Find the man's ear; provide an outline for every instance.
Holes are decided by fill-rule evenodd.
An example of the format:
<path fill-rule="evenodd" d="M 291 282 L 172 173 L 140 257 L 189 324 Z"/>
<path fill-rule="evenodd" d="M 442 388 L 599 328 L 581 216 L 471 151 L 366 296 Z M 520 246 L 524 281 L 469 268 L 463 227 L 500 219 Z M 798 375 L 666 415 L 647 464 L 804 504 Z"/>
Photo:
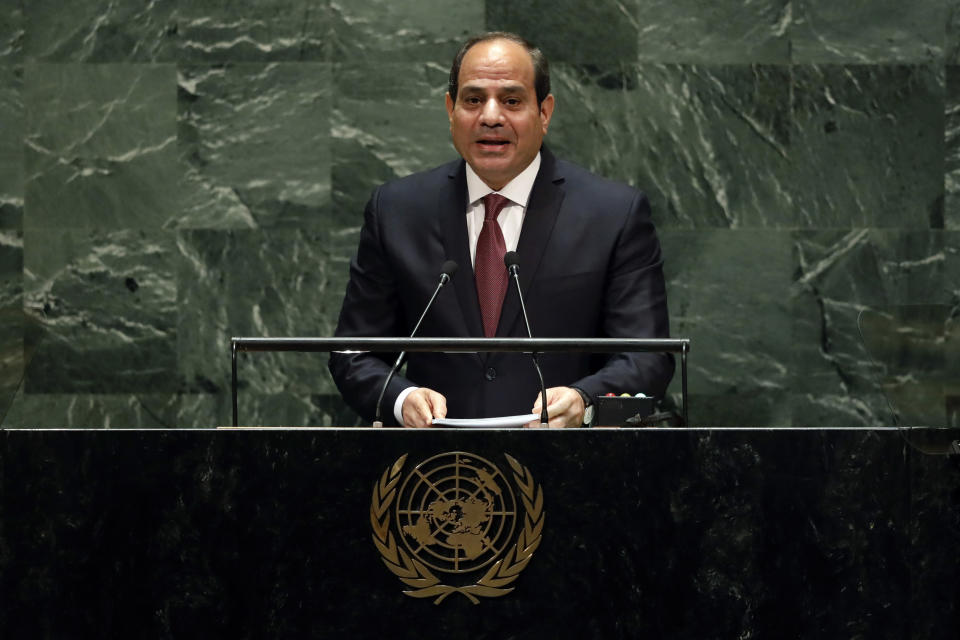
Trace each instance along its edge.
<path fill-rule="evenodd" d="M 552 93 L 544 98 L 540 105 L 540 115 L 543 133 L 546 134 L 555 106 L 555 100 Z"/>
<path fill-rule="evenodd" d="M 448 91 L 445 95 L 445 102 L 446 108 L 448 115 L 448 119 L 452 127 L 453 116 L 454 102 Z"/>

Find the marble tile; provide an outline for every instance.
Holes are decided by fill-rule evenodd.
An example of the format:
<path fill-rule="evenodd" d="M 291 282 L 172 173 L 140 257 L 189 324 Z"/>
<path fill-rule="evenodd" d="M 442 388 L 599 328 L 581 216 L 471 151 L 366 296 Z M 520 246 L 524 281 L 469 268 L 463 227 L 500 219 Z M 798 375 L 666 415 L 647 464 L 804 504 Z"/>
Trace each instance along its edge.
<path fill-rule="evenodd" d="M 0 229 L 20 229 L 22 224 L 24 185 L 23 160 L 24 118 L 22 95 L 23 81 L 22 68 L 0 64 L 0 122 L 4 123 L 0 131 Z"/>
<path fill-rule="evenodd" d="M 594 67 L 559 65 L 552 71 L 557 104 L 547 141 L 559 155 L 583 165 L 602 175 L 632 184 L 649 193 L 656 223 L 662 228 L 778 228 L 792 225 L 790 194 L 786 182 L 789 175 L 790 70 L 780 66 L 707 66 L 641 65 Z"/>
<path fill-rule="evenodd" d="M 960 465 L 956 464 L 956 455 L 949 458 L 942 455 L 948 442 L 960 440 L 959 424 L 955 424 L 952 431 L 923 435 L 914 433 L 909 435 L 914 443 L 924 447 L 921 451 L 911 451 L 908 488 L 911 499 L 911 516 L 907 527 L 910 595 L 910 607 L 918 612 L 911 630 L 914 637 L 948 640 L 955 630 L 950 628 L 952 624 L 939 619 L 941 613 L 956 621 L 960 615 L 960 606 L 956 597 L 944 598 L 942 594 L 948 593 L 957 583 L 955 576 L 960 575 L 960 557 L 944 550 L 955 548 L 960 530 L 960 511 L 956 507 L 960 494 Z M 923 451 L 940 451 L 941 455 L 931 455 Z"/>
<path fill-rule="evenodd" d="M 960 391 L 960 331 L 956 328 L 957 299 L 947 304 L 924 304 L 890 305 L 871 308 L 864 313 L 861 323 L 864 341 L 871 358 L 882 368 L 881 388 L 904 426 L 949 427 L 951 404 Z"/>
<path fill-rule="evenodd" d="M 784 396 L 791 388 L 791 309 L 783 293 L 790 288 L 792 264 L 790 232 L 770 230 L 705 230 L 689 231 L 669 230 L 660 233 L 664 256 L 671 324 L 671 335 L 690 339 L 688 389 L 692 396 L 690 420 L 694 424 L 709 424 L 713 426 L 747 426 L 741 420 L 752 426 L 774 423 L 784 426 L 789 425 L 789 413 L 782 409 Z M 678 370 L 669 392 L 679 394 L 681 382 Z"/>
<path fill-rule="evenodd" d="M 950 65 L 946 67 L 945 126 L 945 184 L 944 225 L 946 229 L 960 230 L 960 66 Z"/>
<path fill-rule="evenodd" d="M 21 389 L 24 370 L 24 351 L 23 338 L 24 328 L 23 305 L 23 244 L 22 233 L 18 231 L 0 229 L 0 424 L 3 424 L 3 418 L 8 412 L 14 396 Z"/>
<path fill-rule="evenodd" d="M 944 58 L 947 65 L 953 65 L 960 64 L 960 0 L 945 0 L 946 10 L 946 29 L 945 54 Z"/>
<path fill-rule="evenodd" d="M 942 382 L 943 370 L 934 365 L 932 377 L 929 357 L 939 351 L 929 344 L 911 357 L 900 354 L 897 359 L 910 366 L 898 371 L 887 339 L 895 320 L 884 320 L 891 307 L 950 303 L 949 282 L 957 276 L 946 258 L 956 251 L 956 233 L 865 230 L 797 232 L 794 237 L 796 269 L 790 296 L 791 310 L 795 319 L 793 326 L 794 359 L 791 365 L 792 388 L 796 391 L 794 421 L 796 426 L 843 426 L 892 425 L 893 419 L 886 398 L 897 398 L 900 412 L 926 419 L 943 412 L 923 407 Z M 929 388 L 922 394 L 908 394 L 919 386 Z M 943 393 L 938 402 L 943 407 Z"/>
<path fill-rule="evenodd" d="M 645 24 L 638 17 L 638 6 L 641 0 L 598 0 L 589 4 L 572 0 L 532 0 L 522 3 L 505 0 L 486 0 L 486 25 L 489 30 L 511 31 L 520 34 L 541 48 L 551 63 L 567 62 L 601 64 L 632 63 L 637 60 L 640 37 Z"/>
<path fill-rule="evenodd" d="M 960 373 L 960 364 L 956 360 L 956 347 L 950 344 L 952 322 L 950 306 L 941 304 L 914 304 L 910 305 L 889 305 L 872 307 L 865 312 L 861 320 L 861 326 L 868 353 L 884 368 L 884 382 L 894 394 L 905 395 L 904 399 L 918 405 L 936 405 L 930 412 L 940 414 L 937 424 L 941 426 L 945 415 L 943 380 L 952 368 L 954 374 Z M 940 398 L 932 402 L 919 396 L 937 394 Z M 902 402 L 894 402 L 895 406 L 900 406 Z"/>
<path fill-rule="evenodd" d="M 29 60 L 52 62 L 149 62 L 170 59 L 171 44 L 178 31 L 171 15 L 178 0 L 153 0 L 149 2 L 104 2 L 100 0 L 75 0 L 65 3 L 54 0 L 31 0 L 25 3 L 26 36 L 23 50 Z"/>
<path fill-rule="evenodd" d="M 792 21 L 792 0 L 775 0 L 768 2 L 725 2 L 705 3 L 699 0 L 637 0 L 637 21 L 639 28 L 639 60 L 643 62 L 720 64 L 768 64 L 790 62 L 789 28 Z"/>
<path fill-rule="evenodd" d="M 762 392 L 717 394 L 689 392 L 688 420 L 690 425 L 694 427 L 708 425 L 712 428 L 747 428 L 752 427 L 775 428 L 787 428 L 793 426 L 792 393 L 788 391 L 772 390 Z M 669 391 L 679 413 L 681 396 L 678 377 Z M 696 354 L 692 353 L 690 357 L 694 358 Z"/>
<path fill-rule="evenodd" d="M 330 173 L 330 112 L 331 72 L 327 63 L 253 63 L 212 66 L 191 66 L 180 68 L 178 107 L 178 148 L 184 167 L 184 208 L 172 225 L 184 228 L 315 227 L 329 225 Z"/>
<path fill-rule="evenodd" d="M 355 249 L 356 234 L 345 236 L 322 231 L 277 229 L 225 231 L 207 230 L 180 231 L 177 244 L 180 255 L 178 309 L 179 374 L 190 393 L 211 393 L 228 399 L 231 384 L 229 338 L 243 336 L 332 336 L 348 276 L 348 259 Z M 241 388 L 242 416 L 246 424 L 325 424 L 334 408 L 325 396 L 336 392 L 327 370 L 327 354 L 316 353 L 240 353 L 238 365 Z"/>
<path fill-rule="evenodd" d="M 25 33 L 23 11 L 24 13 L 24 0 L 0 0 L 0 64 L 15 63 L 22 59 L 23 43 Z"/>
<path fill-rule="evenodd" d="M 793 119 L 790 140 L 790 186 L 794 225 L 799 228 L 858 227 L 943 228 L 943 127 L 944 78 L 942 68 L 927 66 L 824 66 L 798 66 L 793 68 Z"/>
<path fill-rule="evenodd" d="M 330 28 L 330 2 L 326 0 L 203 0 L 187 2 L 178 1 L 173 17 L 175 33 L 174 44 L 176 59 L 183 62 L 258 62 L 281 61 L 327 61 L 329 54 Z"/>
<path fill-rule="evenodd" d="M 484 2 L 449 2 L 445 0 L 340 0 L 331 3 L 332 60 L 353 64 L 364 62 L 435 62 L 448 68 L 454 55 L 469 36 L 485 31 Z"/>
<path fill-rule="evenodd" d="M 24 239 L 24 307 L 31 325 L 26 348 L 34 352 L 26 374 L 26 393 L 160 393 L 177 391 L 176 364 L 176 283 L 173 270 L 174 240 L 171 232 L 126 230 L 27 229 Z"/>
<path fill-rule="evenodd" d="M 333 77 L 332 146 L 333 156 L 332 173 L 333 229 L 359 228 L 365 204 L 374 188 L 385 181 L 437 166 L 458 157 L 450 141 L 449 124 L 444 105 L 449 69 L 435 64 L 398 63 L 371 65 L 336 65 Z"/>
<path fill-rule="evenodd" d="M 102 394 L 21 393 L 17 395 L 2 426 L 9 428 L 62 428 L 95 429 L 210 428 L 227 424 L 229 413 L 229 399 L 205 394 L 166 394 L 145 392 L 138 394 L 106 393 Z"/>
<path fill-rule="evenodd" d="M 258 391 L 248 386 L 258 381 L 257 371 L 264 363 L 255 363 L 259 354 L 246 354 L 239 374 L 242 385 L 239 391 L 238 410 L 238 421 L 240 426 L 295 427 L 313 427 L 332 426 L 341 427 L 370 426 L 346 406 L 337 392 L 313 393 L 298 389 L 291 391 Z M 222 414 L 227 418 L 217 423 L 229 425 L 232 419 L 229 394 L 223 397 L 226 405 Z M 294 358 L 289 357 L 273 360 L 271 364 L 285 361 L 293 363 Z M 315 356 L 320 354 L 302 354 L 306 357 Z M 326 356 L 320 356 L 325 367 Z"/>
<path fill-rule="evenodd" d="M 179 183 L 181 171 L 176 160 L 176 79 L 173 65 L 51 65 L 45 64 L 26 67 L 24 104 L 28 114 L 25 158 L 26 176 L 26 228 L 159 228 L 179 210 Z"/>
<path fill-rule="evenodd" d="M 947 17 L 944 0 L 923 0 L 907 3 L 896 0 L 873 0 L 869 2 L 844 3 L 831 0 L 792 0 L 793 21 L 790 30 L 793 63 L 935 63 L 942 60 L 944 52 L 944 25 Z"/>

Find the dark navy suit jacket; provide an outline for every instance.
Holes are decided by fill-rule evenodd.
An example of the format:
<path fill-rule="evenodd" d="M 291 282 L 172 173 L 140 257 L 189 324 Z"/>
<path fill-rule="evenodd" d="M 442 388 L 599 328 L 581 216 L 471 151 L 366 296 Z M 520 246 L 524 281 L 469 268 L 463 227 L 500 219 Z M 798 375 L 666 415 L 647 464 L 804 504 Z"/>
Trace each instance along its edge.
<path fill-rule="evenodd" d="M 584 337 L 669 338 L 668 316 L 660 246 L 651 219 L 646 195 L 627 185 L 608 181 L 553 156 L 545 147 L 541 149 L 541 166 L 530 196 L 517 248 L 520 259 L 520 280 L 534 337 Z M 477 337 L 484 335 L 470 256 L 465 212 L 468 205 L 464 160 L 459 161 L 393 181 L 376 189 L 367 205 L 358 251 L 350 266 L 350 276 L 336 332 L 336 336 L 408 336 L 437 284 L 442 263 L 455 260 L 460 268 L 442 290 L 419 331 L 418 336 Z M 445 395 L 451 419 L 529 413 L 540 388 L 529 355 L 513 353 L 485 354 L 409 354 L 405 376 L 395 376 L 383 399 L 382 414 L 386 423 L 394 423 L 393 406 L 400 391 L 412 385 L 429 387 Z M 539 358 L 547 387 L 575 385 L 592 395 L 639 391 L 662 396 L 673 374 L 674 360 L 669 354 L 633 353 L 595 356 L 588 354 L 544 354 Z M 329 367 L 346 402 L 369 421 L 374 416 L 376 400 L 395 354 L 331 354 Z M 506 337 L 527 336 L 514 283 L 510 283 L 496 335 Z"/>

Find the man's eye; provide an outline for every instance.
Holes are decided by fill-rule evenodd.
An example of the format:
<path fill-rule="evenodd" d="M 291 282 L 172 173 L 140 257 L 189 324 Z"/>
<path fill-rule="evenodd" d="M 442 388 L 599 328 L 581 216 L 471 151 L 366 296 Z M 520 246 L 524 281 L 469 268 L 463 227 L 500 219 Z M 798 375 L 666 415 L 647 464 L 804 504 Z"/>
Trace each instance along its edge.
<path fill-rule="evenodd" d="M 479 98 L 475 96 L 471 96 L 464 99 L 467 104 L 475 105 L 480 103 L 481 102 Z"/>
<path fill-rule="evenodd" d="M 514 98 L 509 98 L 505 101 L 508 106 L 517 106 L 521 104 L 521 100 Z"/>

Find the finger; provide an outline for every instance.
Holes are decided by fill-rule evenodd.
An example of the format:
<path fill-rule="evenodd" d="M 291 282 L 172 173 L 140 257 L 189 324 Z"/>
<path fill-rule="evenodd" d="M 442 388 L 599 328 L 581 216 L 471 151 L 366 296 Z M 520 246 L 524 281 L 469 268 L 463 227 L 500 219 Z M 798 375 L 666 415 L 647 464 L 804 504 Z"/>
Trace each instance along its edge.
<path fill-rule="evenodd" d="M 570 388 L 556 388 L 553 403 L 547 408 L 550 417 L 549 424 L 550 428 L 568 428 L 581 426 L 583 413 L 582 400 L 577 392 Z"/>
<path fill-rule="evenodd" d="M 535 413 L 539 414 L 542 410 L 543 393 L 538 393 L 536 396 L 534 405 L 530 413 Z M 549 410 L 554 398 L 556 388 L 546 388 L 547 404 L 548 410 Z"/>
<path fill-rule="evenodd" d="M 431 418 L 432 418 L 427 400 L 425 390 L 417 390 L 409 395 L 407 399 L 409 402 L 409 413 L 404 410 L 404 422 L 405 426 L 413 428 L 424 428 L 430 425 Z"/>
<path fill-rule="evenodd" d="M 447 413 L 447 408 L 445 396 L 437 392 L 431 390 L 429 393 L 429 397 L 432 410 L 431 413 L 431 418 L 445 418 Z"/>
<path fill-rule="evenodd" d="M 568 413 L 559 413 L 550 415 L 548 427 L 557 429 L 577 427 L 575 416 Z"/>
<path fill-rule="evenodd" d="M 550 415 L 563 413 L 569 409 L 571 404 L 569 395 L 564 392 L 568 390 L 564 388 L 551 388 L 547 390 L 547 408 Z"/>

